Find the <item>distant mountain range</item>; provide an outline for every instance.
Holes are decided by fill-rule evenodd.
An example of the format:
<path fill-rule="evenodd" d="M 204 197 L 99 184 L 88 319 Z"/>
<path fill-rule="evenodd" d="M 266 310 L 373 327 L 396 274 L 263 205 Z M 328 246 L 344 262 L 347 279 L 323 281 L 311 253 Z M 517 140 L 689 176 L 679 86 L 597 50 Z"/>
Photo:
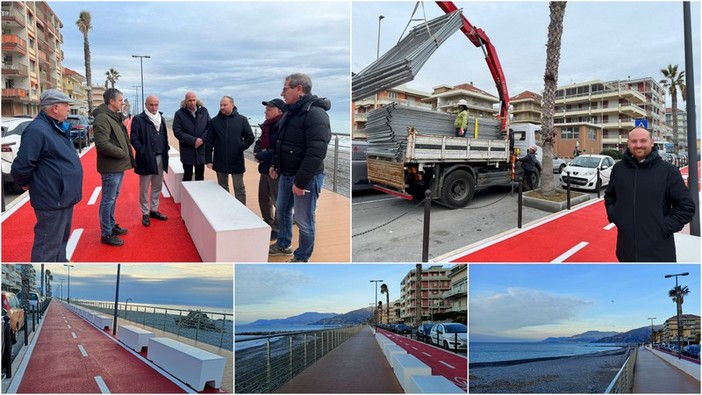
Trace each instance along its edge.
<path fill-rule="evenodd" d="M 326 318 L 313 323 L 315 325 L 339 325 L 360 324 L 365 323 L 369 321 L 372 315 L 373 309 L 370 307 L 355 310 L 347 313 L 335 316 L 330 318 Z"/>
<path fill-rule="evenodd" d="M 625 332 L 622 332 L 589 331 L 569 337 L 549 337 L 541 342 L 556 343 L 585 342 L 604 343 L 636 343 L 650 341 L 651 326 L 645 326 Z M 659 325 L 653 328 L 657 330 L 663 327 Z"/>
<path fill-rule="evenodd" d="M 606 337 L 614 336 L 619 334 L 619 332 L 588 331 L 583 333 L 571 336 L 572 337 L 550 337 L 543 340 L 542 342 L 553 343 L 584 342 L 594 342 Z"/>
<path fill-rule="evenodd" d="M 282 319 L 271 319 L 267 320 L 263 319 L 252 322 L 250 325 L 336 325 L 359 324 L 365 323 L 369 321 L 372 315 L 372 308 L 368 307 L 352 311 L 344 314 L 332 313 L 307 312 L 294 316 Z"/>
<path fill-rule="evenodd" d="M 282 319 L 275 319 L 265 320 L 263 319 L 252 322 L 251 325 L 307 325 L 312 324 L 320 320 L 336 316 L 339 314 L 335 313 L 327 313 L 307 312 L 299 315 L 294 316 Z"/>

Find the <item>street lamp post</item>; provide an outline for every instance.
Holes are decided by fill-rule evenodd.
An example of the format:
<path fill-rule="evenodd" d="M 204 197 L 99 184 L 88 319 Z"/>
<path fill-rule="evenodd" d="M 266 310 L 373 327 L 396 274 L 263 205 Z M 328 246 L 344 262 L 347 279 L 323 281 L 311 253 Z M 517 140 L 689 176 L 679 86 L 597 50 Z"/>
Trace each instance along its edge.
<path fill-rule="evenodd" d="M 131 87 L 135 88 L 135 104 L 134 113 L 135 115 L 140 113 L 139 108 L 139 97 L 138 88 L 142 86 L 137 85 Z"/>
<path fill-rule="evenodd" d="M 63 283 L 64 279 L 62 278 L 60 278 L 60 299 L 63 300 Z"/>
<path fill-rule="evenodd" d="M 113 330 L 113 335 L 115 335 L 118 321 L 118 302 L 119 294 L 120 276 L 121 264 L 118 264 L 117 266 L 116 287 L 116 291 L 114 309 Z"/>
<path fill-rule="evenodd" d="M 651 321 L 651 348 L 653 348 L 654 341 L 654 337 L 653 335 L 654 331 L 653 326 L 653 321 L 657 318 L 655 317 L 651 317 L 647 318 Z"/>
<path fill-rule="evenodd" d="M 70 304 L 70 269 L 75 266 L 74 265 L 64 264 L 68 269 L 68 290 L 67 299 L 67 303 Z"/>
<path fill-rule="evenodd" d="M 681 309 L 676 309 L 677 315 L 677 339 L 678 347 L 677 351 L 679 360 L 681 358 L 681 345 L 682 343 L 681 338 L 682 332 Z M 675 290 L 676 304 L 676 308 L 678 303 L 679 293 L 678 276 L 688 276 L 690 272 L 683 272 L 685 273 L 671 274 L 666 275 L 663 277 L 668 278 L 675 277 L 676 283 Z"/>
<path fill-rule="evenodd" d="M 383 280 L 370 280 L 371 283 L 375 282 L 375 311 L 377 311 L 377 302 L 378 284 L 379 282 L 383 282 Z M 377 314 L 374 314 L 376 322 L 377 324 Z"/>
<path fill-rule="evenodd" d="M 140 60 L 141 80 L 141 96 L 143 100 L 144 98 L 144 89 L 143 70 L 143 59 L 146 58 L 150 58 L 150 56 L 148 55 L 132 55 L 133 58 L 139 58 Z"/>

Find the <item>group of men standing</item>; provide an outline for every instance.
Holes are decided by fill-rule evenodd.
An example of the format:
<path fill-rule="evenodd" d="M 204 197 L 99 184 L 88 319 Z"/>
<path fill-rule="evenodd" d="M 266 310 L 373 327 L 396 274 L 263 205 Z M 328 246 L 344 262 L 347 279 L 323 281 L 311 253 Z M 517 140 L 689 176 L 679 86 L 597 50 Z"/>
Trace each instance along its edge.
<path fill-rule="evenodd" d="M 261 102 L 265 107 L 265 122 L 261 125 L 262 133 L 254 148 L 254 154 L 259 164 L 259 203 L 263 220 L 272 227 L 271 240 L 277 241 L 270 247 L 269 255 L 292 255 L 291 262 L 308 262 L 314 249 L 316 203 L 324 181 L 324 160 L 331 135 L 331 128 L 327 112 L 331 106 L 330 101 L 311 94 L 312 82 L 308 75 L 297 73 L 286 77 L 281 95 L 286 100 L 276 99 Z M 12 166 L 12 174 L 17 183 L 29 191 L 31 203 L 37 218 L 31 260 L 35 262 L 67 261 L 66 246 L 70 236 L 73 208 L 82 198 L 82 166 L 69 137 L 70 126 L 66 121 L 72 99 L 54 88 L 42 93 L 40 100 L 41 112 L 24 132 L 21 148 Z M 97 169 L 101 176 L 102 184 L 99 218 L 102 244 L 121 247 L 125 242 L 119 237 L 129 232 L 115 221 L 115 209 L 125 171 L 132 169 L 139 175 L 140 205 L 143 226 L 150 226 L 151 219 L 166 221 L 167 217 L 158 210 L 164 172 L 168 172 L 168 131 L 156 96 L 146 97 L 144 111 L 132 119 L 130 133 L 125 125 L 123 112 L 123 94 L 118 90 L 110 87 L 103 95 L 104 103 L 94 110 L 93 124 L 97 158 Z M 231 174 L 235 197 L 243 204 L 247 205 L 243 176 L 245 169 L 244 153 L 254 142 L 255 138 L 247 118 L 239 113 L 231 96 L 222 97 L 218 114 L 212 118 L 194 92 L 188 92 L 174 116 L 173 131 L 179 142 L 180 158 L 184 168 L 183 181 L 203 180 L 205 165 L 216 172 L 219 185 L 229 192 L 229 179 Z M 292 250 L 293 209 L 300 233 L 299 249 Z"/>

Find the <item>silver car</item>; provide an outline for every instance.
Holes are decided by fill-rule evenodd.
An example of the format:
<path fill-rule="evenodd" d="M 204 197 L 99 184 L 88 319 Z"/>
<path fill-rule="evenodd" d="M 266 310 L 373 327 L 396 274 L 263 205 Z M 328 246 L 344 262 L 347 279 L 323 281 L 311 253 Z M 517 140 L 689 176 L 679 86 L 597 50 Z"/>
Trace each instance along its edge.
<path fill-rule="evenodd" d="M 2 152 L 2 179 L 3 185 L 9 186 L 12 191 L 16 193 L 21 193 L 22 189 L 14 183 L 10 172 L 12 164 L 19 150 L 22 134 L 28 125 L 32 122 L 33 118 L 14 117 L 10 118 L 2 118 L 2 138 L 1 142 Z"/>

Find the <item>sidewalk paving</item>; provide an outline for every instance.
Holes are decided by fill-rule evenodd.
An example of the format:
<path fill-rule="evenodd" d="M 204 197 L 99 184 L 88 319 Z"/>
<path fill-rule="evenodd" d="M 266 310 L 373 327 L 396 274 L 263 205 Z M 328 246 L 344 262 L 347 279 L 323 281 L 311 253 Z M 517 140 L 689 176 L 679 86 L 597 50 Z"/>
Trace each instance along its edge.
<path fill-rule="evenodd" d="M 689 375 L 671 365 L 655 355 L 647 349 L 640 349 L 636 361 L 634 376 L 634 382 L 633 393 L 665 393 L 669 394 L 684 393 L 700 393 L 700 382 Z"/>

